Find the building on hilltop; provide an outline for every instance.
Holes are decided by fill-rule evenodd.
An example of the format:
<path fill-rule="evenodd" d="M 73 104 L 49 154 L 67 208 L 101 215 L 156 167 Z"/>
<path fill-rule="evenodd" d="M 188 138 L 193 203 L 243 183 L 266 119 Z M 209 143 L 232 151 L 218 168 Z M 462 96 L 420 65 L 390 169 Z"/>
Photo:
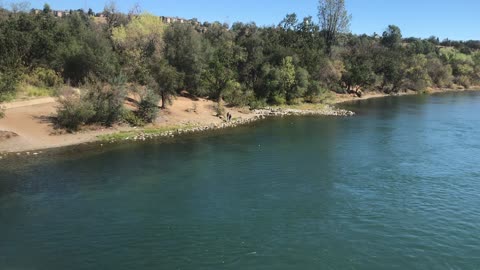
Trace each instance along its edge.
<path fill-rule="evenodd" d="M 161 18 L 163 22 L 168 24 L 177 22 L 182 23 L 188 22 L 189 20 L 183 18 L 175 17 L 160 16 L 160 18 Z"/>

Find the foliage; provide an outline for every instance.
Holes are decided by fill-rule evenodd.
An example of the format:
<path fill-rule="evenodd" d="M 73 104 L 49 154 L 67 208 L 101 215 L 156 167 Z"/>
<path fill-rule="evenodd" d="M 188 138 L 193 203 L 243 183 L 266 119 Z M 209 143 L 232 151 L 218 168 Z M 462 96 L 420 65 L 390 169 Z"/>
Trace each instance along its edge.
<path fill-rule="evenodd" d="M 326 48 L 328 53 L 331 53 L 331 48 L 334 44 L 338 38 L 338 34 L 343 33 L 348 31 L 349 26 L 351 18 L 346 9 L 344 0 L 319 0 L 318 15 L 322 31 L 323 31 L 326 43 Z"/>
<path fill-rule="evenodd" d="M 162 103 L 162 109 L 166 108 L 167 103 L 171 103 L 172 97 L 176 95 L 177 90 L 179 90 L 182 85 L 183 81 L 183 74 L 178 72 L 173 66 L 169 65 L 166 61 L 159 59 L 153 59 L 149 67 L 150 75 L 151 79 L 150 81 L 150 85 L 156 92 L 161 97 Z"/>
<path fill-rule="evenodd" d="M 327 90 L 326 88 L 322 87 L 320 83 L 316 81 L 311 81 L 309 85 L 304 99 L 306 102 L 313 103 L 328 103 L 332 102 L 335 98 L 333 93 L 332 92 Z"/>
<path fill-rule="evenodd" d="M 205 64 L 205 52 L 201 34 L 195 30 L 194 26 L 189 24 L 174 23 L 168 27 L 165 33 L 164 40 L 165 46 L 164 51 L 165 57 L 170 65 L 176 68 L 179 72 L 184 74 L 182 85 L 183 85 L 192 92 L 196 92 L 200 88 L 201 74 Z"/>
<path fill-rule="evenodd" d="M 139 117 L 135 111 L 128 110 L 124 110 L 123 114 L 122 115 L 122 120 L 130 125 L 130 126 L 135 127 L 144 126 L 145 124 L 145 122 Z"/>
<path fill-rule="evenodd" d="M 142 95 L 141 100 L 139 103 L 138 109 L 135 114 L 143 123 L 149 123 L 153 122 L 156 118 L 158 114 L 159 108 L 158 109 L 159 96 L 151 90 L 147 89 L 143 96 Z"/>
<path fill-rule="evenodd" d="M 301 18 L 294 13 L 288 14 L 277 26 L 258 26 L 254 23 L 234 23 L 231 28 L 228 24 L 192 21 L 164 24 L 160 17 L 136 11 L 125 14 L 119 12 L 114 2 L 107 3 L 103 13 L 106 21 L 94 17 L 93 11 L 71 11 L 69 16 L 55 17 L 47 4 L 41 13 L 28 12 L 26 3 L 13 4 L 11 12 L 0 8 L 0 101 L 13 98 L 22 90 L 28 95 L 37 96 L 51 94 L 65 84 L 83 88 L 82 94 L 77 97 L 68 97 L 59 110 L 60 117 L 70 129 L 76 129 L 84 123 L 96 123 L 109 126 L 122 119 L 135 125 L 153 121 L 157 114 L 159 97 L 164 108 L 180 91 L 185 90 L 196 96 L 208 97 L 221 103 L 218 109 L 221 114 L 224 100 L 229 105 L 259 107 L 269 105 L 296 104 L 303 101 L 311 103 L 329 103 L 334 97 L 334 92 L 360 94 L 366 91 L 381 91 L 392 93 L 408 90 L 423 91 L 429 87 L 452 87 L 456 84 L 468 87 L 480 84 L 480 41 L 464 41 L 440 40 L 436 37 L 426 38 L 403 38 L 399 27 L 390 24 L 381 35 L 356 35 L 347 32 L 351 18 L 346 9 L 344 0 L 319 0 L 318 21 L 309 16 Z M 123 100 L 127 94 L 126 85 L 138 85 L 151 91 L 140 100 L 138 110 L 127 112 L 123 107 Z M 67 122 L 69 117 L 73 118 L 71 126 Z M 115 79 L 124 76 L 120 83 Z"/>
<path fill-rule="evenodd" d="M 86 99 L 82 96 L 74 93 L 70 93 L 58 99 L 59 105 L 57 109 L 56 122 L 58 126 L 65 128 L 70 131 L 77 131 L 80 126 L 90 121 L 91 118 L 95 115 L 95 111 L 93 105 Z"/>
<path fill-rule="evenodd" d="M 235 71 L 236 66 L 245 59 L 245 53 L 242 47 L 235 45 L 233 41 L 227 40 L 222 43 L 211 55 L 207 66 L 202 74 L 202 82 L 203 92 L 207 94 L 214 99 L 221 100 L 223 94 L 233 82 L 237 80 L 237 75 Z"/>
<path fill-rule="evenodd" d="M 399 27 L 394 25 L 389 25 L 386 31 L 384 31 L 381 40 L 381 44 L 386 47 L 392 49 L 398 48 L 401 45 L 402 37 L 401 31 Z"/>
<path fill-rule="evenodd" d="M 233 106 L 246 106 L 250 104 L 255 100 L 255 96 L 253 91 L 251 90 L 246 90 L 240 83 L 236 82 L 230 82 L 228 86 L 227 85 L 227 89 L 223 95 L 224 101 Z"/>
<path fill-rule="evenodd" d="M 37 67 L 29 74 L 25 76 L 25 82 L 31 85 L 38 87 L 56 87 L 60 86 L 63 82 L 62 78 L 57 74 L 54 70 L 41 67 Z"/>
<path fill-rule="evenodd" d="M 126 91 L 123 85 L 118 83 L 114 84 L 106 84 L 97 82 L 93 82 L 86 85 L 86 90 L 83 99 L 93 107 L 95 114 L 87 121 L 90 123 L 98 123 L 103 125 L 110 126 L 121 119 L 123 111 L 123 105 L 126 95 Z"/>
<path fill-rule="evenodd" d="M 429 58 L 428 61 L 427 66 L 426 64 L 428 74 L 431 79 L 433 84 L 438 87 L 449 87 L 453 79 L 452 70 L 451 66 L 447 64 L 441 63 L 443 62 L 439 59 L 434 57 L 433 58 Z"/>
<path fill-rule="evenodd" d="M 405 74 L 407 81 L 406 87 L 413 90 L 419 91 L 423 91 L 431 85 L 431 79 L 428 73 L 427 69 L 428 59 L 423 55 L 419 54 L 409 58 L 406 69 Z"/>
<path fill-rule="evenodd" d="M 112 29 L 112 40 L 116 49 L 120 54 L 122 60 L 123 68 L 130 80 L 142 83 L 146 83 L 148 80 L 148 60 L 152 57 L 158 57 L 161 53 L 163 49 L 163 36 L 165 27 L 161 20 L 161 18 L 147 13 L 135 17 L 126 25 L 121 25 Z"/>
<path fill-rule="evenodd" d="M 28 84 L 23 84 L 23 83 L 19 85 L 19 87 L 23 93 L 21 94 L 24 94 L 29 97 L 44 97 L 53 96 L 57 93 L 56 92 L 54 88 L 40 87 Z"/>

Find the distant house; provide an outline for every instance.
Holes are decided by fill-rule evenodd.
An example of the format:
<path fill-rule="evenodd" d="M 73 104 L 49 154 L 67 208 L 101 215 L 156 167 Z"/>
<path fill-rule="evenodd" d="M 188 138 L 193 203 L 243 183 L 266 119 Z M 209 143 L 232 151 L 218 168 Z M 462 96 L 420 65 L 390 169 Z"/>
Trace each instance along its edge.
<path fill-rule="evenodd" d="M 160 16 L 160 18 L 161 18 L 163 22 L 168 24 L 177 22 L 182 23 L 188 22 L 189 21 L 183 18 L 175 17 Z"/>

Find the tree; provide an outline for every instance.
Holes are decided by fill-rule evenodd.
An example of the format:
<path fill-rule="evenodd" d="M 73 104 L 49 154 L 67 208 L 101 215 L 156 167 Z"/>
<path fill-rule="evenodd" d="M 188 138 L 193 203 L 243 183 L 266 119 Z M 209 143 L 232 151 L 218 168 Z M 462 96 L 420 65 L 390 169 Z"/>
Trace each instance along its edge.
<path fill-rule="evenodd" d="M 384 31 L 381 40 L 381 44 L 386 47 L 392 49 L 399 47 L 401 45 L 402 37 L 401 31 L 400 28 L 394 25 L 389 25 L 386 31 Z"/>
<path fill-rule="evenodd" d="M 405 75 L 407 82 L 407 88 L 412 89 L 418 91 L 424 91 L 427 87 L 431 85 L 431 79 L 428 74 L 427 66 L 428 62 L 427 58 L 422 54 L 418 54 L 411 57 L 409 57 L 406 66 Z"/>
<path fill-rule="evenodd" d="M 337 39 L 339 33 L 343 33 L 348 31 L 351 18 L 351 15 L 348 14 L 345 5 L 345 0 L 319 0 L 318 12 L 318 16 L 320 23 L 321 29 L 323 32 L 325 38 L 326 44 L 327 53 L 331 54 L 331 48 L 335 43 Z"/>
<path fill-rule="evenodd" d="M 162 109 L 166 108 L 167 103 L 171 103 L 172 97 L 176 95 L 177 91 L 182 86 L 183 80 L 183 74 L 178 72 L 173 66 L 169 65 L 166 61 L 162 59 L 156 58 L 151 63 L 149 68 L 150 72 L 151 79 L 150 86 L 160 95 L 162 102 Z"/>
<path fill-rule="evenodd" d="M 43 12 L 45 14 L 50 14 L 52 11 L 50 5 L 46 3 L 45 5 L 44 3 Z"/>
<path fill-rule="evenodd" d="M 253 23 L 246 24 L 240 23 L 235 23 L 232 27 L 232 29 L 235 33 L 235 43 L 244 49 L 246 53 L 246 59 L 240 63 L 238 67 L 239 77 L 239 81 L 250 90 L 254 90 L 260 87 L 258 83 L 260 77 L 262 64 L 265 62 L 264 49 L 264 41 L 261 36 L 261 30 Z"/>
<path fill-rule="evenodd" d="M 295 85 L 295 66 L 294 66 L 292 57 L 288 56 L 282 60 L 282 64 L 279 71 L 280 73 L 280 95 L 286 98 L 287 101 L 291 100 L 292 96 L 291 95 L 294 91 L 293 92 L 293 88 Z"/>
<path fill-rule="evenodd" d="M 298 23 L 297 15 L 294 13 L 290 14 L 287 14 L 285 18 L 277 25 L 286 31 L 290 30 L 291 31 L 295 30 L 296 26 Z"/>
<path fill-rule="evenodd" d="M 375 49 L 368 37 L 352 38 L 352 39 L 347 46 L 343 59 L 344 58 L 345 69 L 341 79 L 344 87 L 349 93 L 353 92 L 360 96 L 361 92 L 357 91 L 374 84 L 375 80 L 373 57 L 372 51 Z"/>
<path fill-rule="evenodd" d="M 145 13 L 139 16 L 132 18 L 131 22 L 125 26 L 121 25 L 112 30 L 112 39 L 116 50 L 120 53 L 124 70 L 131 81 L 135 81 L 144 84 L 147 82 L 148 74 L 148 62 L 151 58 L 160 56 L 162 54 L 164 45 L 163 38 L 165 27 L 160 17 Z"/>
<path fill-rule="evenodd" d="M 89 8 L 87 13 L 89 17 L 90 16 L 94 16 L 95 15 L 92 9 L 90 8 Z"/>
<path fill-rule="evenodd" d="M 164 55 L 170 65 L 174 66 L 178 71 L 184 73 L 184 80 L 183 84 L 187 90 L 195 94 L 198 93 L 199 88 L 200 88 L 201 74 L 205 66 L 205 50 L 201 34 L 196 31 L 192 25 L 183 23 L 175 23 L 166 28 L 164 39 Z"/>
<path fill-rule="evenodd" d="M 21 1 L 16 3 L 14 2 L 10 3 L 10 7 L 12 12 L 15 14 L 21 12 L 26 12 L 28 11 L 30 7 L 30 3 L 26 1 Z M 0 6 L 1 8 L 1 4 Z"/>
<path fill-rule="evenodd" d="M 229 40 L 229 37 L 217 36 L 217 41 L 222 43 L 217 43 L 213 50 L 208 56 L 207 66 L 202 73 L 202 81 L 203 91 L 208 94 L 213 98 L 221 102 L 223 93 L 228 87 L 233 85 L 233 82 L 238 82 L 238 74 L 237 67 L 246 60 L 245 49 L 235 44 L 233 40 Z"/>

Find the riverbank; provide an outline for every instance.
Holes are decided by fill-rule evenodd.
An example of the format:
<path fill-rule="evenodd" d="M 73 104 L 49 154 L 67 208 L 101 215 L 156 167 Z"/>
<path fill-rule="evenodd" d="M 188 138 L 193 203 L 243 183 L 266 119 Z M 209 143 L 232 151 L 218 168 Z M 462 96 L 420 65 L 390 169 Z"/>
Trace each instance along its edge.
<path fill-rule="evenodd" d="M 144 140 L 156 137 L 170 137 L 186 133 L 200 132 L 208 130 L 227 128 L 250 123 L 271 116 L 300 115 L 353 116 L 354 112 L 339 109 L 333 106 L 344 102 L 391 96 L 380 92 L 370 92 L 358 97 L 354 95 L 337 95 L 332 105 L 315 105 L 309 104 L 287 107 L 272 107 L 254 110 L 244 108 L 228 107 L 225 112 L 233 115 L 233 120 L 228 122 L 216 115 L 214 102 L 204 99 L 197 99 L 193 100 L 185 97 L 178 97 L 168 109 L 161 111 L 157 121 L 153 124 L 143 128 L 138 128 L 119 125 L 110 128 L 91 126 L 73 134 L 60 130 L 55 129 L 51 122 L 51 118 L 54 114 L 57 104 L 54 98 L 45 98 L 26 101 L 12 102 L 4 105 L 6 109 L 5 117 L 0 120 L 0 158 L 8 153 L 18 153 L 22 152 L 26 154 L 38 155 L 41 150 L 101 141 L 102 142 L 117 142 L 121 140 L 129 141 Z M 450 90 L 432 89 L 428 93 L 436 93 L 462 90 Z M 415 91 L 401 92 L 397 95 L 408 95 L 417 94 Z"/>

